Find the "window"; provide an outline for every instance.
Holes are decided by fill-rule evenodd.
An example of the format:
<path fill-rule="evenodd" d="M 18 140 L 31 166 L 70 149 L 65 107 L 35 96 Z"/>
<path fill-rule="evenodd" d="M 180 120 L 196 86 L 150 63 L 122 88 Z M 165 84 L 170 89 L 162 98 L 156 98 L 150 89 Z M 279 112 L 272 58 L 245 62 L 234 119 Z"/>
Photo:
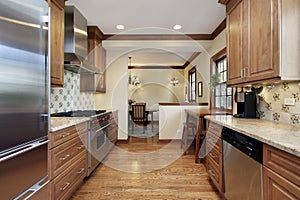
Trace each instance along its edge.
<path fill-rule="evenodd" d="M 227 78 L 227 64 L 226 55 L 223 54 L 221 57 L 219 55 L 217 59 L 213 59 L 214 64 L 212 70 L 212 74 L 214 74 L 218 73 L 219 75 L 219 82 L 216 86 L 213 93 L 212 105 L 217 109 L 226 110 L 232 110 L 232 88 L 226 86 Z M 224 52 L 227 50 L 223 51 Z"/>
<path fill-rule="evenodd" d="M 194 67 L 188 72 L 189 74 L 189 101 L 192 102 L 196 102 L 196 68 Z"/>

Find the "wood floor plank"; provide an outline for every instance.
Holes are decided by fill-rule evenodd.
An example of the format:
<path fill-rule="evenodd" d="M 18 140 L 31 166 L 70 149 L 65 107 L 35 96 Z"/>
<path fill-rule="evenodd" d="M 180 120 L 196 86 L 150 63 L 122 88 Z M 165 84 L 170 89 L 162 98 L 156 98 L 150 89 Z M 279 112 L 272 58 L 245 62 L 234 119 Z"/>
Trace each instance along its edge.
<path fill-rule="evenodd" d="M 194 155 L 182 155 L 169 165 L 157 170 L 141 173 L 130 173 L 118 170 L 105 165 L 101 164 L 76 192 L 70 200 L 98 200 L 107 199 L 126 200 L 131 199 L 136 200 L 141 199 L 146 200 L 161 199 L 183 199 L 187 200 L 191 199 L 206 200 L 218 200 L 222 199 L 218 194 L 210 183 L 205 169 L 202 164 L 194 164 Z M 150 160 L 146 160 L 148 166 L 155 165 L 168 158 L 175 151 L 181 151 L 179 143 L 166 144 L 157 142 L 153 139 L 150 143 L 149 140 L 137 140 L 133 142 L 118 144 L 106 159 L 110 166 L 113 163 L 117 165 L 121 165 L 128 169 L 143 165 L 144 160 L 139 163 L 131 154 L 125 154 L 122 150 L 131 153 L 151 153 L 162 149 L 166 150 L 160 154 L 161 158 L 150 158 Z M 168 149 L 165 145 L 169 145 Z"/>

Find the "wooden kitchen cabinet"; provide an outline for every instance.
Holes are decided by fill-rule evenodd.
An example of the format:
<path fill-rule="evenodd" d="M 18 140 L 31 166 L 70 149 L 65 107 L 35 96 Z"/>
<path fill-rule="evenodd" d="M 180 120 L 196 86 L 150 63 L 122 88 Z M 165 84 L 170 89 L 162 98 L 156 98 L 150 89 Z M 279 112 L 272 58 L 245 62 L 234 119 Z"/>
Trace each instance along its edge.
<path fill-rule="evenodd" d="M 50 65 L 51 71 L 51 84 L 52 86 L 56 86 L 63 87 L 64 83 L 64 13 L 65 1 L 63 0 L 49 0 L 49 5 L 51 9 L 51 43 L 51 50 L 50 61 L 51 67 Z"/>
<path fill-rule="evenodd" d="M 87 132 L 88 130 L 87 125 L 87 121 L 58 131 L 49 133 L 48 137 L 50 141 L 49 143 L 48 156 L 48 167 L 50 183 L 50 196 L 52 200 L 61 199 L 69 199 L 72 194 L 78 187 L 82 183 L 83 179 L 87 176 Z"/>
<path fill-rule="evenodd" d="M 80 90 L 83 91 L 90 91 L 104 93 L 106 92 L 106 51 L 102 46 L 102 39 L 103 35 L 97 26 L 89 26 L 87 27 L 88 33 L 88 63 L 93 66 L 95 70 L 95 74 L 83 74 L 80 79 L 81 87 L 80 85 Z"/>
<path fill-rule="evenodd" d="M 300 31 L 297 24 L 300 24 L 300 1 L 296 0 L 232 0 L 227 2 L 227 25 L 228 77 L 228 84 L 231 85 L 255 82 L 269 79 L 294 80 L 300 80 L 300 61 L 298 57 L 300 53 L 300 44 L 299 39 Z"/>
<path fill-rule="evenodd" d="M 210 178 L 218 190 L 222 193 L 224 192 L 223 168 L 223 156 L 222 135 L 222 126 L 212 122 L 209 122 L 208 130 L 205 137 L 206 137 L 205 142 L 206 140 L 206 154 L 207 152 L 206 161 L 206 167 Z"/>
<path fill-rule="evenodd" d="M 226 21 L 227 25 L 227 55 L 228 65 L 230 69 L 226 68 L 228 69 L 228 82 L 226 83 L 234 84 L 239 83 L 244 81 L 243 69 L 244 67 L 244 59 L 243 55 L 244 47 L 244 41 L 245 37 L 244 32 L 244 23 L 243 19 L 244 9 L 244 1 L 240 1 L 236 6 L 234 10 L 233 8 L 230 12 L 227 13 L 227 17 Z"/>
<path fill-rule="evenodd" d="M 109 122 L 112 124 L 109 127 L 108 131 L 108 135 L 107 136 L 111 143 L 115 144 L 117 142 L 118 136 L 118 113 L 119 112 L 115 111 L 111 113 L 110 113 L 109 117 L 110 115 Z"/>
<path fill-rule="evenodd" d="M 300 158 L 296 156 L 290 154 L 278 149 L 265 144 L 263 151 L 263 189 L 264 193 L 263 198 L 265 200 L 286 200 L 299 199 L 300 195 Z"/>

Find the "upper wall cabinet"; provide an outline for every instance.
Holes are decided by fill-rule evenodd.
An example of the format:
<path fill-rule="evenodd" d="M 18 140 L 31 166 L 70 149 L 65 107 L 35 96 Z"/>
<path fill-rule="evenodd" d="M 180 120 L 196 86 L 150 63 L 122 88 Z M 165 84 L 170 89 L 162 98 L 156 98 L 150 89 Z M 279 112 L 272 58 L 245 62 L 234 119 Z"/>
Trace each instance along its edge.
<path fill-rule="evenodd" d="M 49 5 L 51 9 L 51 59 L 50 63 L 51 65 L 51 85 L 54 86 L 58 86 L 62 87 L 64 83 L 64 11 L 65 1 L 63 0 L 49 0 Z"/>
<path fill-rule="evenodd" d="M 256 82 L 270 79 L 293 80 L 300 80 L 300 31 L 299 27 L 300 21 L 300 0 L 230 0 L 227 4 L 227 25 L 228 67 L 228 84 L 231 85 Z"/>
<path fill-rule="evenodd" d="M 106 51 L 102 46 L 102 37 L 103 35 L 97 26 L 89 26 L 87 27 L 88 33 L 88 62 L 93 66 L 95 66 L 96 72 L 96 73 L 92 75 L 90 74 L 81 75 L 81 91 L 92 91 L 104 93 L 106 92 Z"/>

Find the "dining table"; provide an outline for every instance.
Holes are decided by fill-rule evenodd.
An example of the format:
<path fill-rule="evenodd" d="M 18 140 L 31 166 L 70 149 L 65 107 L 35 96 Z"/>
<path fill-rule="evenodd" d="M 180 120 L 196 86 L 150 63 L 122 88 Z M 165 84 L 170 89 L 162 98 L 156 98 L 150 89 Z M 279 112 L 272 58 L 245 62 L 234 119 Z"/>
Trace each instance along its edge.
<path fill-rule="evenodd" d="M 193 121 L 194 120 L 196 120 L 197 124 L 197 127 L 195 139 L 195 163 L 199 163 L 202 162 L 202 159 L 200 159 L 199 154 L 201 146 L 201 135 L 204 135 L 205 138 L 206 131 L 208 127 L 206 127 L 206 121 L 204 117 L 207 115 L 225 115 L 232 114 L 231 112 L 224 110 L 204 109 L 185 109 L 186 115 L 186 122 L 187 124 Z"/>

